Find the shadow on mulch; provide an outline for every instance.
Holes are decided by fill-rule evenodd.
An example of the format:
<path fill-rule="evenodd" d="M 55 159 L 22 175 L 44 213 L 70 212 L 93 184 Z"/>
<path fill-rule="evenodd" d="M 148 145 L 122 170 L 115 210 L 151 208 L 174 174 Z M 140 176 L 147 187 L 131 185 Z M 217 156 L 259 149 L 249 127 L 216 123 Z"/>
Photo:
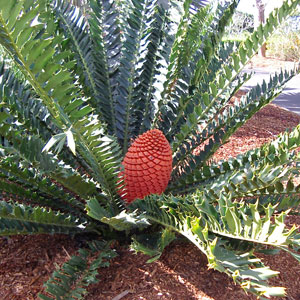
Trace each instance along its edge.
<path fill-rule="evenodd" d="M 207 259 L 197 248 L 189 243 L 183 242 L 178 243 L 174 243 L 165 249 L 165 252 L 159 260 L 150 264 L 145 263 L 150 258 L 139 253 L 135 254 L 126 249 L 120 249 L 118 258 L 114 261 L 109 269 L 105 270 L 101 270 L 100 277 L 101 283 L 96 286 L 90 288 L 90 293 L 87 299 L 94 300 L 110 300 L 127 291 L 129 293 L 121 299 L 127 300 L 134 299 L 134 300 L 141 299 L 154 300 L 159 299 L 186 300 L 203 299 L 201 300 L 215 299 L 242 300 L 251 299 L 255 299 L 255 297 L 248 295 L 232 282 L 227 275 L 220 273 L 216 271 L 207 269 Z"/>

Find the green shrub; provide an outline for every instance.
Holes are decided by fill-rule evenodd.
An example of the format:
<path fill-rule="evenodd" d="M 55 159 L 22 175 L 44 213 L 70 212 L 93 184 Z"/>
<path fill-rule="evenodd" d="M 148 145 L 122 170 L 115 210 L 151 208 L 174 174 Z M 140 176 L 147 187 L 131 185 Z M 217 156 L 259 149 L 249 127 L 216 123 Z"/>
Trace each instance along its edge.
<path fill-rule="evenodd" d="M 251 35 L 251 33 L 247 32 L 241 32 L 243 33 L 232 35 L 225 35 L 223 38 L 223 42 L 229 42 L 227 43 L 233 42 L 242 43 L 240 42 L 245 42 Z"/>
<path fill-rule="evenodd" d="M 250 36 L 254 29 L 254 16 L 243 12 L 237 11 L 233 16 L 232 22 L 226 27 L 225 36 L 224 34 L 223 41 L 234 42 L 243 42 Z"/>
<path fill-rule="evenodd" d="M 47 295 L 39 295 L 43 299 L 82 299 L 86 293 L 85 286 L 95 282 L 98 267 L 107 266 L 107 261 L 115 255 L 104 243 L 116 238 L 125 243 L 132 238 L 132 248 L 150 255 L 150 261 L 158 259 L 166 246 L 180 234 L 197 246 L 207 257 L 209 267 L 227 274 L 245 290 L 261 297 L 282 296 L 285 289 L 268 286 L 267 279 L 278 274 L 264 265 L 255 255 L 254 251 L 272 247 L 288 252 L 299 260 L 300 237 L 296 227 L 285 228 L 284 219 L 291 209 L 299 204 L 299 186 L 294 185 L 293 180 L 299 169 L 299 155 L 293 150 L 300 146 L 300 126 L 278 137 L 275 141 L 227 161 L 211 163 L 212 156 L 249 118 L 278 95 L 286 82 L 296 75 L 297 71 L 283 72 L 251 90 L 237 103 L 231 103 L 232 97 L 248 79 L 250 75 L 240 75 L 240 71 L 277 27 L 293 11 L 300 1 L 287 1 L 269 17 L 268 21 L 235 48 L 221 40 L 239 1 L 230 1 L 221 6 L 216 3 L 202 8 L 191 0 L 181 1 L 134 0 L 126 1 L 91 0 L 88 17 L 84 19 L 76 8 L 61 0 L 0 0 L 0 42 L 13 63 L 13 68 L 2 63 L 0 69 L 0 95 L 1 99 L 0 134 L 8 141 L 0 150 L 0 188 L 6 195 L 0 203 L 0 234 L 5 235 L 49 233 L 79 234 L 90 233 L 98 236 L 88 249 L 83 249 L 52 276 L 46 284 Z M 136 136 L 155 128 L 163 132 L 172 150 L 173 165 L 171 179 L 162 195 L 151 194 L 128 205 L 119 194 L 124 188 L 122 161 Z M 131 164 L 141 166 L 139 158 L 127 156 Z M 15 77 L 15 68 L 21 71 L 24 77 Z M 147 159 L 156 161 L 161 159 L 150 155 Z"/>
<path fill-rule="evenodd" d="M 267 51 L 268 55 L 277 58 L 288 61 L 299 61 L 300 59 L 300 33 L 298 32 L 291 32 L 287 33 L 281 32 L 273 35 L 267 42 Z"/>

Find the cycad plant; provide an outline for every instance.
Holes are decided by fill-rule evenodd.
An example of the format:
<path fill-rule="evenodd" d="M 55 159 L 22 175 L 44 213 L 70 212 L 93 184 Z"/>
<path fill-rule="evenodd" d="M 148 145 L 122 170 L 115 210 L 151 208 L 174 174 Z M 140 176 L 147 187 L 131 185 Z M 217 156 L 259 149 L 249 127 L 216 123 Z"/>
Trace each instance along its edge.
<path fill-rule="evenodd" d="M 295 75 L 298 71 L 283 71 L 252 89 L 238 102 L 231 102 L 232 97 L 248 79 L 250 75 L 240 75 L 243 67 L 272 33 L 293 11 L 300 1 L 296 0 L 285 1 L 246 41 L 237 46 L 222 42 L 222 36 L 236 9 L 238 1 L 213 2 L 206 6 L 200 5 L 200 1 L 118 0 L 91 0 L 84 18 L 79 9 L 62 0 L 0 0 L 0 42 L 11 59 L 8 67 L 3 62 L 0 67 L 1 126 L 0 133 L 2 137 L 0 173 L 0 186 L 3 196 L 0 205 L 0 235 L 52 233 L 77 234 L 90 233 L 94 240 L 53 275 L 46 284 L 47 295 L 39 295 L 43 299 L 82 299 L 86 293 L 85 287 L 96 280 L 97 269 L 115 255 L 104 242 L 118 239 L 125 244 L 130 242 L 133 249 L 149 254 L 152 261 L 159 258 L 164 248 L 181 234 L 199 248 L 207 257 L 209 267 L 227 274 L 245 290 L 261 297 L 282 296 L 285 289 L 268 286 L 267 280 L 278 273 L 264 265 L 255 255 L 256 251 L 269 251 L 273 248 L 288 252 L 299 261 L 300 236 L 296 226 L 287 229 L 283 221 L 291 209 L 299 205 L 299 188 L 292 182 L 299 170 L 299 155 L 294 151 L 300 144 L 300 126 L 281 135 L 275 141 L 226 161 L 213 162 L 213 155 L 251 116 L 280 93 L 285 83 Z"/>

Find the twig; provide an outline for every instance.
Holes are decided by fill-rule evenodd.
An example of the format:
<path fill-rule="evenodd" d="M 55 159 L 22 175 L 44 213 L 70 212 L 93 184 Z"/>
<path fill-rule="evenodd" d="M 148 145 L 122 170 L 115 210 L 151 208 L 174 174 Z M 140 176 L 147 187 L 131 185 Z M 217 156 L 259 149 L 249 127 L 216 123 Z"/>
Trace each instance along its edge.
<path fill-rule="evenodd" d="M 113 300 L 119 300 L 124 297 L 128 294 L 132 292 L 130 290 L 126 290 L 124 291 L 112 299 Z"/>
<path fill-rule="evenodd" d="M 31 283 L 30 281 L 29 286 L 31 286 L 43 275 L 39 275 L 37 276 L 31 280 Z"/>
<path fill-rule="evenodd" d="M 66 254 L 69 259 L 71 259 L 71 257 L 69 253 L 67 251 L 63 245 L 62 248 Z"/>

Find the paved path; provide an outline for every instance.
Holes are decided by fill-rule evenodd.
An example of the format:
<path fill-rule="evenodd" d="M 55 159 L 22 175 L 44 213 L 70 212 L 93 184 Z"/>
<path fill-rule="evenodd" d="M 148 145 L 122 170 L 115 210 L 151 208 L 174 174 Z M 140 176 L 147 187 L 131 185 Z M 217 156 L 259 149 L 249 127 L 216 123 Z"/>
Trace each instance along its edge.
<path fill-rule="evenodd" d="M 281 95 L 274 99 L 272 103 L 276 104 L 284 108 L 294 112 L 300 115 L 300 75 L 297 75 L 286 84 L 286 86 Z M 248 90 L 252 87 L 256 86 L 257 83 L 262 83 L 264 79 L 268 82 L 271 74 L 275 74 L 275 71 L 264 68 L 257 68 L 253 69 L 246 69 L 243 71 L 249 73 L 253 72 L 255 73 L 252 77 L 241 89 Z"/>

